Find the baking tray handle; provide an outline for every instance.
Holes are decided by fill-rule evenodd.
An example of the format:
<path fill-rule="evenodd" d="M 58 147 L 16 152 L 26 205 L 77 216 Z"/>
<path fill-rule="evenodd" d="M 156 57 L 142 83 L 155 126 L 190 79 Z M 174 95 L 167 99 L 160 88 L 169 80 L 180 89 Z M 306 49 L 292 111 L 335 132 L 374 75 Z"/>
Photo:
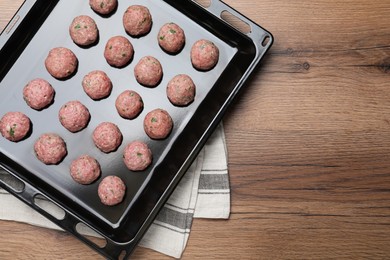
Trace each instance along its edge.
<path fill-rule="evenodd" d="M 0 164 L 0 169 L 6 170 L 6 174 L 2 173 L 0 177 L 0 186 L 5 190 L 29 206 L 55 224 L 64 230 L 72 234 L 77 238 L 93 249 L 109 259 L 127 259 L 136 245 L 134 241 L 127 243 L 120 244 L 110 240 L 108 237 L 105 237 L 97 231 L 90 227 L 70 212 L 42 194 L 40 191 L 14 174 L 13 173 L 14 169 L 8 165 Z M 88 234 L 91 234 L 95 237 L 101 238 L 103 240 L 97 241 L 92 237 L 88 237 Z M 85 226 L 80 229 L 77 228 L 80 224 Z M 50 207 L 47 206 L 51 203 Z"/>
<path fill-rule="evenodd" d="M 227 4 L 222 1 L 218 0 L 209 0 L 207 4 L 202 4 L 203 0 L 191 0 L 193 1 L 207 10 L 215 16 L 223 21 L 235 29 L 248 36 L 254 43 L 259 52 L 263 52 L 264 49 L 269 49 L 273 43 L 274 39 L 273 35 L 268 31 L 263 28 L 256 23 Z M 244 31 L 239 28 L 224 18 L 224 14 L 228 14 L 238 19 L 241 23 L 245 24 L 249 27 L 249 31 Z"/>
<path fill-rule="evenodd" d="M 5 44 L 9 39 L 21 23 L 31 9 L 34 4 L 35 4 L 36 0 L 26 0 L 24 2 L 13 16 L 1 33 L 0 36 L 0 49 L 2 49 Z"/>
<path fill-rule="evenodd" d="M 57 3 L 60 0 L 48 1 L 25 0 L 21 6 L 12 18 L 0 35 L 0 59 L 3 63 L 2 67 L 0 67 L 0 83 L 4 76 L 8 71 L 14 62 L 17 60 L 21 53 L 38 30 L 42 23 L 47 17 L 47 16 Z M 40 13 L 38 17 L 33 14 Z M 7 60 L 7 62 L 3 61 Z"/>

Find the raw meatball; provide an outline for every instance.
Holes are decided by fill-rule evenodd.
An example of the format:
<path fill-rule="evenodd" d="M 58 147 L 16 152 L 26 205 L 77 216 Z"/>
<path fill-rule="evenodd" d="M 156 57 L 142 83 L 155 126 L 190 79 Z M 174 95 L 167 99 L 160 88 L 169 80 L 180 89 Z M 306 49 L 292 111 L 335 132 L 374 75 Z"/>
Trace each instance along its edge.
<path fill-rule="evenodd" d="M 98 195 L 100 199 L 103 204 L 109 206 L 113 206 L 118 204 L 122 202 L 126 191 L 126 186 L 122 180 L 117 176 L 111 175 L 106 177 L 100 182 L 100 183 L 98 187 Z"/>
<path fill-rule="evenodd" d="M 219 59 L 219 50 L 217 46 L 212 42 L 208 40 L 202 39 L 194 43 L 191 49 L 191 60 L 192 64 L 196 69 L 204 71 L 212 69 L 217 63 Z"/>
<path fill-rule="evenodd" d="M 98 38 L 99 33 L 98 32 L 98 28 L 95 22 L 90 16 L 85 15 L 81 15 L 74 18 L 70 26 L 69 27 L 69 32 L 72 39 L 75 43 L 81 46 L 88 46 L 96 42 Z"/>
<path fill-rule="evenodd" d="M 130 41 L 126 38 L 122 36 L 115 36 L 111 38 L 110 38 L 106 44 L 104 54 L 104 56 L 107 61 L 111 66 L 118 67 L 123 67 L 129 63 L 133 57 L 134 51 L 133 47 Z"/>
<path fill-rule="evenodd" d="M 142 171 L 144 170 L 151 164 L 152 160 L 152 153 L 146 143 L 139 141 L 134 141 L 129 144 L 126 147 L 124 151 L 124 155 L 123 156 L 124 162 L 128 169 L 134 171 Z"/>
<path fill-rule="evenodd" d="M 64 141 L 59 135 L 52 133 L 47 133 L 41 135 L 34 145 L 34 150 L 38 159 L 45 164 L 49 165 L 53 164 L 57 164 L 66 156 L 67 152 L 66 145 Z"/>
<path fill-rule="evenodd" d="M 82 84 L 84 90 L 89 97 L 95 100 L 103 99 L 104 98 L 110 95 L 110 94 L 112 90 L 112 83 L 110 79 L 105 72 L 98 70 L 94 70 L 96 71 L 92 71 L 83 77 Z"/>
<path fill-rule="evenodd" d="M 171 117 L 168 112 L 162 109 L 155 109 L 150 112 L 145 116 L 144 121 L 144 129 L 146 133 L 150 138 L 155 139 L 163 139 L 167 137 L 170 133 L 173 127 L 173 121 Z"/>
<path fill-rule="evenodd" d="M 25 138 L 30 131 L 31 127 L 31 122 L 29 118 L 24 114 L 21 112 L 8 112 L 1 118 L 0 123 L 0 131 L 2 135 L 2 136 L 11 141 L 16 142 L 17 142 Z"/>
<path fill-rule="evenodd" d="M 114 124 L 110 122 L 103 122 L 98 125 L 95 129 L 93 133 L 93 140 L 95 144 L 102 152 L 107 153 L 114 151 L 118 148 L 122 141 L 123 137 L 121 132 L 117 125 Z"/>
<path fill-rule="evenodd" d="M 77 132 L 85 128 L 87 125 L 90 119 L 90 114 L 88 109 L 79 101 L 75 100 L 76 101 L 70 101 L 65 104 L 60 108 L 59 113 L 59 119 L 61 123 L 65 128 L 71 132 Z"/>
<path fill-rule="evenodd" d="M 114 11 L 116 9 L 118 2 L 117 4 L 117 0 L 90 0 L 89 3 L 92 9 L 96 12 L 102 15 L 107 15 Z"/>
<path fill-rule="evenodd" d="M 178 106 L 185 106 L 189 104 L 194 100 L 195 96 L 196 88 L 194 83 L 190 76 L 189 76 L 185 74 L 180 74 L 172 78 L 168 83 L 166 91 L 167 95 L 167 96 L 171 103 Z"/>
<path fill-rule="evenodd" d="M 53 87 L 52 87 L 50 83 L 43 79 L 38 78 L 33 80 L 32 80 L 24 87 L 23 92 L 23 97 L 27 104 L 32 108 L 38 110 L 42 110 L 42 109 L 47 107 L 52 103 L 54 99 L 55 91 Z"/>
<path fill-rule="evenodd" d="M 84 185 L 89 184 L 93 182 L 100 176 L 101 172 L 100 166 L 97 160 L 94 158 L 88 155 L 83 155 L 72 161 L 70 168 L 70 173 L 72 178 L 77 182 Z"/>
<path fill-rule="evenodd" d="M 151 56 L 146 56 L 142 58 L 141 58 L 139 62 L 137 64 L 134 69 L 134 74 L 136 78 L 137 81 L 142 85 L 149 87 L 153 87 L 157 85 L 161 80 L 163 75 L 163 72 L 162 67 L 159 61 L 155 58 Z"/>
<path fill-rule="evenodd" d="M 174 23 L 167 23 L 162 26 L 158 34 L 158 42 L 161 48 L 167 52 L 170 53 L 176 53 L 180 51 L 183 47 L 185 43 L 185 36 L 184 32 L 181 27 Z"/>
<path fill-rule="evenodd" d="M 124 90 L 117 98 L 115 104 L 117 110 L 120 116 L 124 118 L 131 119 L 135 118 L 143 109 L 143 101 L 141 97 L 137 92 L 130 90 Z"/>
<path fill-rule="evenodd" d="M 45 66 L 48 72 L 54 77 L 60 79 L 64 79 L 71 76 L 76 71 L 78 64 L 78 60 L 76 56 L 70 49 L 63 47 L 57 47 L 50 50 L 48 55 L 45 61 Z"/>
<path fill-rule="evenodd" d="M 123 25 L 127 33 L 132 36 L 137 37 L 142 36 L 146 34 L 151 30 L 152 24 L 152 17 L 147 7 L 140 5 L 133 5 L 128 7 L 123 16 Z"/>

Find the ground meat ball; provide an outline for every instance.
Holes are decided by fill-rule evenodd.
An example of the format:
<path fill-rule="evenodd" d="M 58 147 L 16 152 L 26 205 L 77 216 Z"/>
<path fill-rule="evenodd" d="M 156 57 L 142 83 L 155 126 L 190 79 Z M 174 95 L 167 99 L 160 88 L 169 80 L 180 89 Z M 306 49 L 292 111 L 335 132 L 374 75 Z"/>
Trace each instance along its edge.
<path fill-rule="evenodd" d="M 117 125 L 114 124 L 110 122 L 103 122 L 98 125 L 95 129 L 93 133 L 93 140 L 95 144 L 102 152 L 107 153 L 114 151 L 118 148 L 122 141 L 123 137 L 121 132 Z"/>
<path fill-rule="evenodd" d="M 100 183 L 98 187 L 98 195 L 100 199 L 103 204 L 109 206 L 113 206 L 118 204 L 122 202 L 126 191 L 126 186 L 122 180 L 117 176 L 110 175 L 110 176 L 105 177 Z"/>
<path fill-rule="evenodd" d="M 129 144 L 126 147 L 124 151 L 124 155 L 123 156 L 124 162 L 128 169 L 134 171 L 142 171 L 144 170 L 151 164 L 152 160 L 152 153 L 147 144 L 140 141 L 134 141 Z"/>
<path fill-rule="evenodd" d="M 202 39 L 194 43 L 191 49 L 191 61 L 194 67 L 199 70 L 209 70 L 213 68 L 217 63 L 219 59 L 219 50 L 217 46 L 212 42 L 208 40 Z"/>
<path fill-rule="evenodd" d="M 133 47 L 130 41 L 126 38 L 122 36 L 115 36 L 111 38 L 110 38 L 106 44 L 104 54 L 104 56 L 107 61 L 111 66 L 118 67 L 123 67 L 129 63 L 133 57 L 134 51 Z"/>
<path fill-rule="evenodd" d="M 41 135 L 34 145 L 34 150 L 38 159 L 45 164 L 49 165 L 52 164 L 57 164 L 66 156 L 67 152 L 66 145 L 64 141 L 59 135 L 52 133 L 47 133 Z"/>
<path fill-rule="evenodd" d="M 90 114 L 88 109 L 79 101 L 75 100 L 76 101 L 70 101 L 65 104 L 60 108 L 59 113 L 59 119 L 61 123 L 65 128 L 71 132 L 77 132 L 85 128 L 87 125 L 90 119 Z"/>
<path fill-rule="evenodd" d="M 94 70 L 96 71 L 92 71 L 83 77 L 82 84 L 84 90 L 89 97 L 95 100 L 103 99 L 104 98 L 110 95 L 110 94 L 112 90 L 112 83 L 110 79 L 105 72 L 98 70 Z"/>
<path fill-rule="evenodd" d="M 167 23 L 162 26 L 159 31 L 157 39 L 159 44 L 161 48 L 169 53 L 176 53 L 180 51 L 183 47 L 185 43 L 185 36 L 184 32 L 181 27 L 174 23 Z"/>
<path fill-rule="evenodd" d="M 117 4 L 117 0 L 90 0 L 89 3 L 92 9 L 96 12 L 102 15 L 107 15 L 114 11 L 116 9 L 118 2 Z"/>
<path fill-rule="evenodd" d="M 98 32 L 98 28 L 94 20 L 90 17 L 86 15 L 81 15 L 74 18 L 70 26 L 69 27 L 69 33 L 73 41 L 77 44 L 81 46 L 88 46 L 96 42 L 98 38 L 99 33 Z"/>
<path fill-rule="evenodd" d="M 97 160 L 94 158 L 88 155 L 83 155 L 72 161 L 70 168 L 70 174 L 73 179 L 77 182 L 84 185 L 90 184 L 93 182 L 100 176 L 101 172 L 100 166 Z"/>
<path fill-rule="evenodd" d="M 45 66 L 48 72 L 54 77 L 60 79 L 64 79 L 71 76 L 75 72 L 77 68 L 78 62 L 76 55 L 69 49 L 62 47 L 57 47 L 50 50 L 48 55 L 45 61 Z"/>
<path fill-rule="evenodd" d="M 134 69 L 134 74 L 136 78 L 137 81 L 142 85 L 149 87 L 153 87 L 157 85 L 161 80 L 163 75 L 163 72 L 162 67 L 159 61 L 155 58 L 151 56 L 146 56 L 142 58 L 141 58 L 139 62 L 137 64 Z"/>
<path fill-rule="evenodd" d="M 136 92 L 132 90 L 124 90 L 117 98 L 115 104 L 117 110 L 120 116 L 124 118 L 131 119 L 135 118 L 143 109 L 143 101 L 140 95 Z"/>
<path fill-rule="evenodd" d="M 142 36 L 146 34 L 151 30 L 152 24 L 152 17 L 147 7 L 140 5 L 133 5 L 128 7 L 123 16 L 123 25 L 127 33 L 132 36 L 137 37 Z"/>
<path fill-rule="evenodd" d="M 196 88 L 194 83 L 190 76 L 189 76 L 185 74 L 180 74 L 178 75 L 177 75 L 168 82 L 167 88 L 166 90 L 167 96 L 171 103 L 178 106 L 185 106 L 189 104 L 194 100 L 195 96 Z"/>
<path fill-rule="evenodd" d="M 28 105 L 32 108 L 38 110 L 42 110 L 42 109 L 47 107 L 52 103 L 54 99 L 55 91 L 53 87 L 52 87 L 50 83 L 43 79 L 38 78 L 38 79 L 31 80 L 24 88 L 23 91 L 23 97 L 27 104 Z"/>
<path fill-rule="evenodd" d="M 31 122 L 30 120 L 26 115 L 21 112 L 8 112 L 1 118 L 0 123 L 0 131 L 3 137 L 11 141 L 16 142 L 17 142 L 25 138 L 30 131 L 31 127 Z"/>
<path fill-rule="evenodd" d="M 162 109 L 155 109 L 150 112 L 145 116 L 144 121 L 144 129 L 146 133 L 150 138 L 155 139 L 163 139 L 167 137 L 170 133 L 173 127 L 173 121 L 171 117 L 168 112 Z"/>

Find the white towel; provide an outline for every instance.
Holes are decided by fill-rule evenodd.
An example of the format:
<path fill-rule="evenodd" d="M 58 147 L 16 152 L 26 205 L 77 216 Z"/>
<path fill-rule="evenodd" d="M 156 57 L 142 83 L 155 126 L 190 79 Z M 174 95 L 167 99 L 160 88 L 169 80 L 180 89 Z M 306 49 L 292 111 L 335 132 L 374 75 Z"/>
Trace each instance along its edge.
<path fill-rule="evenodd" d="M 180 258 L 185 248 L 190 235 L 193 218 L 218 218 L 225 219 L 229 218 L 230 210 L 230 188 L 228 175 L 227 154 L 224 132 L 222 124 L 220 124 L 178 185 L 167 202 L 159 213 L 139 244 L 140 246 L 152 249 L 175 258 Z M 43 227 L 55 229 L 60 229 L 60 228 L 4 190 L 0 188 L 0 219 L 17 221 Z M 7 178 L 7 174 L 0 170 L 0 177 Z M 49 211 L 52 203 L 48 203 L 44 208 Z M 55 211 L 51 214 L 55 214 L 56 208 L 52 208 L 50 212 Z M 85 231 L 84 234 L 93 235 Z"/>

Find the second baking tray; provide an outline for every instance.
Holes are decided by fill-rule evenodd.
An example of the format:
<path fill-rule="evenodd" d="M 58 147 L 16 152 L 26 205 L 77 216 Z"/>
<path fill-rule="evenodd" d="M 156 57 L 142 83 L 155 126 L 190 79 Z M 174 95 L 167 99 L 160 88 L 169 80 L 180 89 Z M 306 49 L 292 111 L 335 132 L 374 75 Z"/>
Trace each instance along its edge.
<path fill-rule="evenodd" d="M 107 257 L 115 259 L 125 252 L 126 257 L 130 254 L 152 221 L 217 125 L 231 102 L 272 44 L 273 39 L 271 34 L 222 2 L 215 0 L 211 1 L 207 9 L 192 1 L 154 0 L 136 0 L 120 1 L 117 9 L 111 16 L 103 17 L 93 12 L 87 1 L 73 0 L 27 0 L 0 37 L 0 94 L 3 100 L 0 105 L 0 115 L 10 111 L 20 111 L 29 116 L 32 122 L 32 134 L 23 141 L 16 143 L 0 138 L 0 162 L 3 168 L 22 182 L 25 188 L 19 191 L 0 181 L 2 186 L 29 205 Z M 44 61 L 50 49 L 60 46 L 70 48 L 79 59 L 78 73 L 66 80 L 56 80 L 45 70 Z M 36 159 L 33 149 L 34 142 L 42 133 L 55 132 L 64 138 L 69 153 L 59 165 L 45 165 Z M 26 83 L 35 78 L 44 78 L 52 84 L 56 92 L 55 101 L 50 107 L 41 111 L 35 111 L 28 107 L 23 99 L 22 90 Z M 127 7 L 136 4 L 148 6 L 153 18 L 153 28 L 147 35 L 139 38 L 133 38 L 127 35 L 122 24 L 122 16 Z M 71 100 L 78 100 L 88 107 L 92 117 L 86 129 L 76 133 L 71 133 L 62 127 L 58 119 L 58 111 L 63 104 Z M 196 100 L 187 107 L 174 107 L 166 97 L 166 84 L 176 74 L 189 74 L 196 84 Z M 67 30 L 74 17 L 82 14 L 91 16 L 96 22 L 99 29 L 99 43 L 88 48 L 81 48 L 73 43 Z M 103 56 L 105 44 L 109 38 L 118 35 L 126 36 L 134 46 L 135 53 L 132 62 L 127 66 L 120 69 L 109 66 Z M 102 168 L 102 175 L 99 180 L 89 186 L 75 183 L 69 174 L 70 162 L 82 154 L 90 154 L 98 160 Z M 215 68 L 207 72 L 195 70 L 190 62 L 190 48 L 197 39 L 209 39 L 218 46 L 220 53 L 219 61 Z M 122 157 L 124 146 L 134 140 L 142 140 L 148 144 L 154 155 L 152 166 L 141 172 L 130 172 L 123 163 Z M 109 121 L 118 125 L 123 134 L 123 142 L 117 151 L 109 154 L 102 153 L 94 146 L 91 135 L 95 127 L 103 121 Z M 143 119 L 147 113 L 156 108 L 166 109 L 174 120 L 174 127 L 169 137 L 163 140 L 152 140 L 143 131 Z M 138 84 L 133 75 L 134 66 L 140 58 L 151 54 L 161 62 L 164 73 L 162 80 L 156 88 L 147 88 Z M 81 85 L 82 77 L 92 70 L 104 70 L 113 81 L 113 90 L 108 98 L 95 102 L 83 92 Z M 97 187 L 101 179 L 108 175 L 117 175 L 125 181 L 127 188 L 125 199 L 121 204 L 112 207 L 104 206 L 97 197 Z M 182 27 L 186 35 L 186 45 L 179 54 L 171 55 L 162 51 L 157 42 L 157 34 L 160 27 L 167 22 L 175 22 Z M 117 96 L 126 89 L 136 90 L 144 99 L 144 109 L 136 119 L 128 120 L 121 118 L 116 111 L 114 103 Z M 65 211 L 65 217 L 58 219 L 35 204 L 36 196 L 43 196 Z M 80 222 L 86 225 L 106 240 L 107 244 L 101 248 L 75 230 Z M 220 18 L 225 10 L 248 25 L 251 29 L 249 33 L 243 34 Z"/>

